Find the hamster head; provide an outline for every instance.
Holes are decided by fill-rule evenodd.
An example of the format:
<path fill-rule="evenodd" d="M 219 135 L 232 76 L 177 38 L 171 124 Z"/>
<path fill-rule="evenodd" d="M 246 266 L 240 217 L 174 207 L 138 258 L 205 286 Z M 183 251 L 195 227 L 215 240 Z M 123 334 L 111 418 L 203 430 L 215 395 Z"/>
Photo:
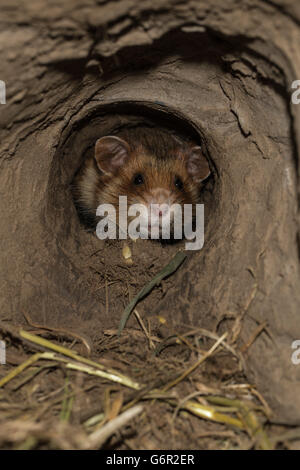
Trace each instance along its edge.
<path fill-rule="evenodd" d="M 161 149 L 157 152 L 152 148 L 140 142 L 133 144 L 122 138 L 115 136 L 105 136 L 96 141 L 94 159 L 100 175 L 96 193 L 96 205 L 107 203 L 114 205 L 118 214 L 120 209 L 119 202 L 119 196 L 127 196 L 127 207 L 136 204 L 142 204 L 144 208 L 139 217 L 144 231 L 150 233 L 151 227 L 157 227 L 161 236 L 162 225 L 169 219 L 172 227 L 177 210 L 183 210 L 183 204 L 190 204 L 195 205 L 199 200 L 199 193 L 201 184 L 210 174 L 209 165 L 199 146 L 194 146 L 173 141 L 172 146 Z M 129 221 L 134 217 L 128 217 Z"/>

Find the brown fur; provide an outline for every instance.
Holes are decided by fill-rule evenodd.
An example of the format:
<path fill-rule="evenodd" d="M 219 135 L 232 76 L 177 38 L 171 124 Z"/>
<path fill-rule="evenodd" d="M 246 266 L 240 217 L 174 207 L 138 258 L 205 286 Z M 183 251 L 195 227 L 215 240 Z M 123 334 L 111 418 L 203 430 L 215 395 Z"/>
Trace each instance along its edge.
<path fill-rule="evenodd" d="M 95 217 L 97 206 L 102 203 L 112 203 L 118 210 L 118 199 L 121 194 L 128 197 L 128 205 L 136 203 L 142 203 L 146 204 L 150 194 L 158 187 L 166 191 L 161 192 L 162 199 L 169 194 L 169 203 L 192 204 L 199 202 L 200 185 L 194 181 L 187 172 L 185 159 L 187 154 L 195 144 L 183 142 L 169 132 L 148 128 L 139 128 L 121 132 L 116 135 L 125 140 L 130 145 L 130 158 L 115 176 L 106 175 L 100 171 L 93 156 L 88 157 L 74 180 L 74 196 L 80 211 L 84 214 Z M 141 186 L 134 185 L 133 179 L 136 173 L 143 173 L 145 183 Z M 183 183 L 183 190 L 177 189 L 174 184 L 175 175 L 180 177 Z"/>

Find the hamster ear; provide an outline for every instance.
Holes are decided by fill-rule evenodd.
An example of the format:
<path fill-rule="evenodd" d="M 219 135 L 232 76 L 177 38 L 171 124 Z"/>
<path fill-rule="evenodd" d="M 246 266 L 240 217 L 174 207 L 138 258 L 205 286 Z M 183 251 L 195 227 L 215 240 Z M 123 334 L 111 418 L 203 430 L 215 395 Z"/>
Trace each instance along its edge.
<path fill-rule="evenodd" d="M 113 175 L 117 173 L 120 168 L 124 165 L 129 157 L 130 148 L 127 142 L 120 138 L 115 136 L 105 136 L 99 139 L 98 139 L 95 145 L 95 153 L 94 157 L 99 168 L 104 174 L 109 175 Z"/>
<path fill-rule="evenodd" d="M 194 146 L 190 151 L 186 159 L 187 170 L 189 175 L 193 178 L 195 182 L 200 182 L 206 179 L 211 173 L 208 162 L 202 151 L 201 146 Z"/>

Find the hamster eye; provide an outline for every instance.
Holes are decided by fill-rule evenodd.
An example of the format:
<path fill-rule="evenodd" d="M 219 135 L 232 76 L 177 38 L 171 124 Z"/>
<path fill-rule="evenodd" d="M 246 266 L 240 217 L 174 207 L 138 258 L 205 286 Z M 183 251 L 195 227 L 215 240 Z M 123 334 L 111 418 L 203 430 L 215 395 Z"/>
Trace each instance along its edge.
<path fill-rule="evenodd" d="M 178 177 L 175 177 L 175 185 L 177 189 L 182 190 L 183 188 L 183 184 L 182 180 Z"/>
<path fill-rule="evenodd" d="M 133 183 L 136 185 L 140 185 L 144 183 L 144 179 L 142 175 L 143 174 L 138 174 L 134 176 Z"/>

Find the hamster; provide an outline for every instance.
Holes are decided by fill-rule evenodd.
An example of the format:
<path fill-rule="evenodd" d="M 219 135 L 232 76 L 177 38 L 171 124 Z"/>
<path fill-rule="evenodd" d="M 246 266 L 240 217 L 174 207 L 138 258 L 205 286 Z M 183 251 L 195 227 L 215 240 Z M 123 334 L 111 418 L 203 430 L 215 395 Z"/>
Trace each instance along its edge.
<path fill-rule="evenodd" d="M 119 212 L 119 196 L 127 196 L 127 205 L 142 204 L 147 208 L 148 222 L 148 233 L 154 225 L 159 228 L 160 236 L 163 223 L 166 217 L 170 217 L 171 227 L 175 215 L 171 205 L 195 204 L 199 202 L 200 192 L 204 182 L 209 176 L 211 172 L 208 162 L 199 145 L 181 140 L 169 131 L 147 127 L 124 130 L 113 135 L 103 136 L 96 141 L 93 154 L 85 160 L 81 168 L 75 177 L 73 186 L 75 202 L 84 221 L 94 226 L 97 220 L 96 210 L 99 205 L 104 203 L 115 205 L 117 216 Z M 154 210 L 150 208 L 151 203 L 161 205 Z"/>

